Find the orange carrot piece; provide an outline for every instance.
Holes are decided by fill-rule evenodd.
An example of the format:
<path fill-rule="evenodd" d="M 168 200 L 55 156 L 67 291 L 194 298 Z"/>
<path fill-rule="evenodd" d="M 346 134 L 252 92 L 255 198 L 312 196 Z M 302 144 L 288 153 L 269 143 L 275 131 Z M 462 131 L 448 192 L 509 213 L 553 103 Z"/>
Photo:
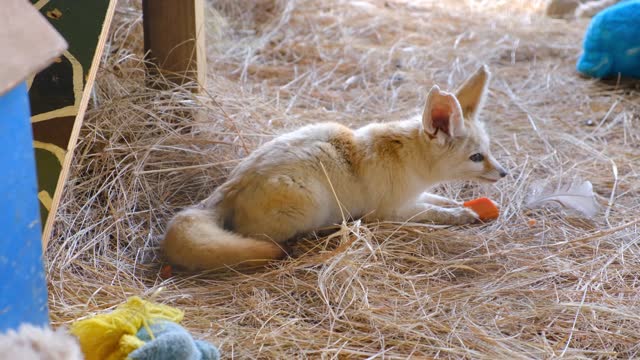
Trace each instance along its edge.
<path fill-rule="evenodd" d="M 170 265 L 165 265 L 161 267 L 160 274 L 159 274 L 161 279 L 169 279 L 171 276 L 172 278 L 172 266 Z"/>
<path fill-rule="evenodd" d="M 497 219 L 499 215 L 499 210 L 495 204 L 490 199 L 485 197 L 474 199 L 466 202 L 462 205 L 471 209 L 478 214 L 479 218 L 484 221 L 489 220 Z"/>

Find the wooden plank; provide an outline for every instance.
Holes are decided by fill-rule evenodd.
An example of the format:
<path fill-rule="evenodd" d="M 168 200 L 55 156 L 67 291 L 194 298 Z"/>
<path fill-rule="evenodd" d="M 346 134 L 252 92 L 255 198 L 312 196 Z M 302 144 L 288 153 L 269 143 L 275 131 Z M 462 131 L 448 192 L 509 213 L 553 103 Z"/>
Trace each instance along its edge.
<path fill-rule="evenodd" d="M 62 195 L 62 190 L 70 168 L 72 157 L 101 58 L 117 0 L 97 0 L 80 2 L 73 0 L 32 0 L 49 21 L 68 41 L 69 49 L 53 64 L 30 79 L 29 95 L 31 102 L 32 115 L 31 119 L 34 137 L 34 144 L 38 174 L 40 208 L 44 226 L 42 237 L 42 245 L 45 250 L 50 237 L 55 215 Z"/>
<path fill-rule="evenodd" d="M 186 79 L 196 79 L 199 86 L 196 91 L 205 86 L 206 76 L 205 32 L 204 21 L 204 0 L 143 0 L 144 42 L 148 60 L 156 64 L 165 77 L 182 84 Z"/>
<path fill-rule="evenodd" d="M 0 68 L 0 95 L 24 81 L 31 75 L 44 68 L 67 47 L 66 41 L 46 20 L 41 14 L 37 12 L 27 0 L 3 0 L 0 14 L 2 15 L 0 23 L 0 50 L 3 55 Z"/>
<path fill-rule="evenodd" d="M 43 265 L 40 237 L 41 225 L 38 211 L 37 188 L 34 153 L 32 146 L 32 136 L 29 120 L 30 114 L 26 83 L 20 85 L 0 96 L 0 112 L 2 116 L 0 123 L 0 169 L 3 169 L 0 178 L 0 244 L 0 332 L 10 329 L 17 329 L 20 324 L 27 323 L 42 326 L 48 324 L 47 291 Z"/>

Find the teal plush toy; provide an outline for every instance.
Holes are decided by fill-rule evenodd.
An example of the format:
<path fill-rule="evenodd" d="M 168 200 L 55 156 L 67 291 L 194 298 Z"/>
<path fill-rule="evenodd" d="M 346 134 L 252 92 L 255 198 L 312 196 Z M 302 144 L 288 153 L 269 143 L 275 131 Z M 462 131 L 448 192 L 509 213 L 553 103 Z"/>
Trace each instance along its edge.
<path fill-rule="evenodd" d="M 640 78 L 640 0 L 630 0 L 621 2 L 602 11 L 593 18 L 587 30 L 583 44 L 584 52 L 578 61 L 576 67 L 579 72 L 592 77 L 599 78 L 620 76 Z"/>
<path fill-rule="evenodd" d="M 171 321 L 165 320 L 156 320 L 148 326 L 154 336 L 152 337 L 144 326 L 135 335 L 146 343 L 128 355 L 128 359 L 135 360 L 172 360 L 176 359 L 187 360 L 219 360 L 220 356 L 219 350 L 214 346 L 206 342 L 198 340 L 194 340 L 188 332 L 181 326 Z"/>

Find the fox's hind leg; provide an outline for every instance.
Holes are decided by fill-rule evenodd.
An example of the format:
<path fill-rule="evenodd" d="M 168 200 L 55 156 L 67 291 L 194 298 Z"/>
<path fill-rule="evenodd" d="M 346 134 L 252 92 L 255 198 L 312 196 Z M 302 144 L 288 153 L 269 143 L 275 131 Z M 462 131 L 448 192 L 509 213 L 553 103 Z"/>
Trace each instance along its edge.
<path fill-rule="evenodd" d="M 323 225 L 327 220 L 330 209 L 325 199 L 331 199 L 331 197 L 322 195 L 327 191 L 320 184 L 307 179 L 303 176 L 287 175 L 272 175 L 271 177 L 252 184 L 239 192 L 235 200 L 233 220 L 233 231 L 250 237 L 267 239 L 281 244 L 297 235 L 305 233 Z"/>

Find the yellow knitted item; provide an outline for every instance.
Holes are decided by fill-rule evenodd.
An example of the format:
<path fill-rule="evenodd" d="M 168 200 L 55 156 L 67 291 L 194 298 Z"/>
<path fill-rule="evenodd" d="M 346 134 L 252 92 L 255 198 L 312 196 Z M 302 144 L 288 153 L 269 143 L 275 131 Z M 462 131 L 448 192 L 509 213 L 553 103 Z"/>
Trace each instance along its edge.
<path fill-rule="evenodd" d="M 142 346 L 144 342 L 135 336 L 139 329 L 144 325 L 148 330 L 148 323 L 153 320 L 162 319 L 179 323 L 183 318 L 183 311 L 169 306 L 148 302 L 134 296 L 128 299 L 126 303 L 119 306 L 112 312 L 98 315 L 87 319 L 77 321 L 72 324 L 70 330 L 78 339 L 86 360 L 124 360 L 130 352 Z"/>

